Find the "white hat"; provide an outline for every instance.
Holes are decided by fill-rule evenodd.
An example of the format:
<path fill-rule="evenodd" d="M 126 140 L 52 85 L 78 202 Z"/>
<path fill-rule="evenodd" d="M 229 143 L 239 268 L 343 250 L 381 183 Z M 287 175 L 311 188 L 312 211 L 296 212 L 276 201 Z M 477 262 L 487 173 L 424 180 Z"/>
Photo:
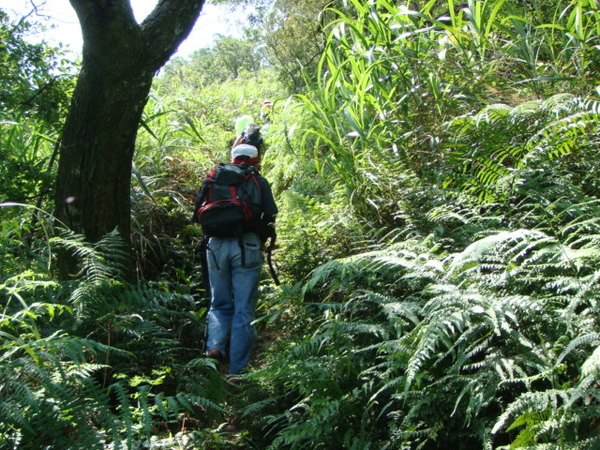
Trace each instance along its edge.
<path fill-rule="evenodd" d="M 240 144 L 235 147 L 232 151 L 232 158 L 237 158 L 241 156 L 246 156 L 251 159 L 258 157 L 258 150 L 255 146 L 247 144 Z"/>

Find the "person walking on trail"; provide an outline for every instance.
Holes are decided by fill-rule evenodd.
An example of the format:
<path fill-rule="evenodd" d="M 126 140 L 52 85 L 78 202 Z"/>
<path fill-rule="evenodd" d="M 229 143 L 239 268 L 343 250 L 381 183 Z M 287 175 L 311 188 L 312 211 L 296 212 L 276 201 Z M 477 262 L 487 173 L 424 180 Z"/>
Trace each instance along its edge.
<path fill-rule="evenodd" d="M 272 123 L 272 109 L 273 105 L 271 101 L 267 99 L 265 99 L 262 104 L 260 112 L 260 116 L 263 121 L 265 125 Z"/>
<path fill-rule="evenodd" d="M 194 217 L 202 226 L 206 238 L 206 260 L 210 290 L 210 305 L 208 315 L 208 335 L 206 343 L 206 356 L 221 361 L 229 360 L 229 374 L 240 374 L 246 367 L 256 343 L 256 333 L 252 324 L 255 318 L 257 289 L 264 257 L 262 251 L 268 240 L 272 246 L 276 238 L 275 219 L 278 211 L 269 182 L 259 174 L 262 139 L 257 138 L 258 131 L 253 131 L 253 145 L 243 142 L 232 149 L 231 164 L 221 164 L 212 171 L 204 182 L 197 196 Z M 232 225 L 221 223 L 220 215 L 234 215 L 229 209 L 233 210 L 235 201 L 245 203 L 246 217 Z M 242 174 L 244 181 L 238 185 L 231 181 L 236 171 Z M 223 199 L 219 195 L 227 196 L 237 189 L 231 200 Z M 226 186 L 221 190 L 227 193 L 219 194 L 220 185 Z M 227 178 L 231 184 L 219 180 Z M 231 208 L 224 207 L 229 201 Z"/>
<path fill-rule="evenodd" d="M 261 128 L 256 126 L 253 122 L 249 121 L 242 130 L 238 133 L 237 137 L 233 140 L 232 148 L 234 148 L 241 144 L 248 144 L 257 147 L 258 149 L 262 149 L 264 141 L 261 132 Z M 240 124 L 236 123 L 236 133 L 238 127 Z"/>

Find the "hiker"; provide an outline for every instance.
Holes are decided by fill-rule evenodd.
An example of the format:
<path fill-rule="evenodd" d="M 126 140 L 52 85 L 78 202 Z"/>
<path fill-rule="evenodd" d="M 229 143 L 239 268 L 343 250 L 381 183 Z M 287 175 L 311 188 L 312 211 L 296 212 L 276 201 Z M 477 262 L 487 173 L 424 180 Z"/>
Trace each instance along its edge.
<path fill-rule="evenodd" d="M 262 149 L 264 141 L 261 134 L 261 128 L 256 126 L 253 122 L 249 121 L 243 130 L 235 139 L 233 143 L 232 148 L 234 148 L 241 144 L 248 144 L 257 147 L 258 149 Z"/>
<path fill-rule="evenodd" d="M 265 125 L 272 123 L 272 106 L 273 106 L 271 101 L 267 99 L 265 99 L 261 108 L 260 112 L 260 116 L 263 121 Z"/>
<path fill-rule="evenodd" d="M 263 142 L 257 135 L 259 130 L 250 132 L 251 140 L 255 145 L 244 143 L 235 146 L 232 150 L 232 164 L 221 164 L 221 170 L 234 169 L 248 174 L 246 178 L 250 184 L 249 190 L 253 190 L 255 199 L 247 201 L 251 211 L 253 204 L 256 214 L 252 214 L 252 218 L 237 224 L 233 227 L 226 225 L 211 227 L 202 224 L 211 221 L 203 216 L 204 211 L 209 218 L 210 202 L 210 174 L 203 184 L 197 196 L 194 217 L 202 225 L 207 242 L 206 253 L 210 291 L 210 305 L 208 315 L 208 335 L 206 345 L 206 356 L 223 362 L 227 354 L 226 345 L 229 339 L 229 374 L 233 375 L 241 373 L 248 363 L 256 342 L 256 333 L 252 324 L 255 316 L 257 290 L 263 259 L 263 249 L 269 239 L 271 247 L 276 237 L 274 223 L 277 209 L 269 182 L 258 173 Z M 214 208 L 215 215 L 224 212 Z M 216 174 L 215 169 L 210 173 Z"/>
<path fill-rule="evenodd" d="M 235 123 L 235 127 L 236 137 L 232 144 L 232 148 L 239 144 L 242 138 L 244 133 L 247 129 L 249 130 L 255 128 L 254 122 L 251 116 L 247 115 L 243 115 L 236 119 Z"/>

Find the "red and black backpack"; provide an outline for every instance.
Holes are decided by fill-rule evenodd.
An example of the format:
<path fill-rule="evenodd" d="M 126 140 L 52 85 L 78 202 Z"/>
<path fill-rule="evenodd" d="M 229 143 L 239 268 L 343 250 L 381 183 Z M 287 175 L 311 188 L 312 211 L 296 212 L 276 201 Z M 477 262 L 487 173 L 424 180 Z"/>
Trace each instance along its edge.
<path fill-rule="evenodd" d="M 203 186 L 202 200 L 197 210 L 197 220 L 202 227 L 206 236 L 225 237 L 241 236 L 261 214 L 261 195 L 259 183 L 253 168 L 247 164 L 221 163 L 208 173 L 206 181 Z"/>

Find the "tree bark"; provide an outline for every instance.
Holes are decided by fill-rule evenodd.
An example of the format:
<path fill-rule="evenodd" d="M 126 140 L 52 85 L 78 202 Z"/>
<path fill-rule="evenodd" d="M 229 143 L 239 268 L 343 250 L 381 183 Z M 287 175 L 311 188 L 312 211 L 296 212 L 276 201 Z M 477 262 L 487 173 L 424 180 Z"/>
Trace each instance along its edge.
<path fill-rule="evenodd" d="M 129 0 L 69 0 L 79 19 L 83 36 L 82 66 L 62 135 L 55 198 L 55 216 L 73 231 L 84 236 L 89 242 L 96 242 L 117 226 L 130 255 L 130 186 L 132 163 L 138 127 L 154 75 L 167 61 L 190 32 L 202 9 L 205 0 L 160 0 L 151 14 L 139 25 L 135 20 Z M 78 270 L 71 256 L 62 254 L 59 258 L 59 269 L 61 278 L 67 278 Z M 133 274 L 130 267 L 126 278 L 131 279 Z"/>

